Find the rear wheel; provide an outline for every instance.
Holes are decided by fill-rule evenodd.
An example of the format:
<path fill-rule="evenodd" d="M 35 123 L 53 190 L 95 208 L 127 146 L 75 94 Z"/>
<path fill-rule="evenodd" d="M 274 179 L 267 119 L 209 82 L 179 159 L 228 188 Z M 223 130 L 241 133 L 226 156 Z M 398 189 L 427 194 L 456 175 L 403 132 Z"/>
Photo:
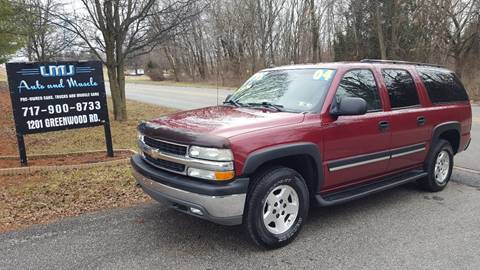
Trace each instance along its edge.
<path fill-rule="evenodd" d="M 282 247 L 288 244 L 296 237 L 307 217 L 309 205 L 309 193 L 304 180 L 299 173 L 291 169 L 283 167 L 272 167 L 255 177 L 254 184 L 249 193 L 244 223 L 250 236 L 254 242 L 269 249 Z"/>
<path fill-rule="evenodd" d="M 433 192 L 437 192 L 443 190 L 449 182 L 452 173 L 453 167 L 453 150 L 449 142 L 445 140 L 439 140 L 437 144 L 433 146 L 431 154 L 426 164 L 426 169 L 429 175 L 420 181 L 420 182 L 425 190 Z"/>

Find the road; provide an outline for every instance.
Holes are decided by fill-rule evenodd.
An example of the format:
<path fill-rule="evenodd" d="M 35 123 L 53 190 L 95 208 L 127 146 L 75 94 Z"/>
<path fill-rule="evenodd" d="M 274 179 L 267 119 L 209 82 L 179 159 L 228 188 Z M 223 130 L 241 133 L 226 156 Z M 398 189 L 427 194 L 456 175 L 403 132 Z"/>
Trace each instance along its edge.
<path fill-rule="evenodd" d="M 127 99 L 163 106 L 184 110 L 204 107 L 213 105 L 217 105 L 217 89 L 209 89 L 197 87 L 162 86 L 153 84 L 127 83 L 126 86 L 126 95 Z M 218 103 L 222 103 L 229 94 L 233 93 L 233 90 L 225 89 L 218 89 Z M 109 89 L 107 82 L 106 89 Z"/>
<path fill-rule="evenodd" d="M 480 269 L 480 175 L 455 168 L 450 185 L 440 193 L 428 193 L 421 191 L 414 183 L 335 207 L 312 209 L 310 216 L 297 240 L 282 249 L 271 251 L 262 251 L 250 242 L 240 227 L 225 227 L 184 215 L 157 203 L 151 203 L 130 208 L 116 209 L 69 218 L 48 225 L 36 225 L 24 230 L 0 234 L 0 269 L 228 269 L 454 269 Z M 175 100 L 186 99 L 185 93 L 169 99 L 171 89 L 153 90 L 152 93 L 140 94 L 149 87 L 134 90 L 129 86 L 127 92 L 129 97 L 177 106 L 181 103 Z M 211 94 L 195 88 L 182 88 L 183 92 L 199 92 L 195 98 L 204 105 L 212 102 Z M 459 161 L 469 162 L 469 156 L 459 156 Z M 477 122 L 475 128 L 475 136 L 479 135 Z"/>
<path fill-rule="evenodd" d="M 473 117 L 472 122 L 472 128 L 471 133 L 472 141 L 467 151 L 461 153 L 455 157 L 455 162 L 456 166 L 475 170 L 480 172 L 480 106 L 474 105 L 472 108 L 472 113 Z"/>

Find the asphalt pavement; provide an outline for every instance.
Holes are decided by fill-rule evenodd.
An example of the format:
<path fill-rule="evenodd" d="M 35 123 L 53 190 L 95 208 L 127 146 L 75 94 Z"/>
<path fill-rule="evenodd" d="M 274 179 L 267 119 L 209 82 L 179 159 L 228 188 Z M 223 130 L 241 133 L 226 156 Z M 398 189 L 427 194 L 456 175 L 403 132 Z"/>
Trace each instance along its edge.
<path fill-rule="evenodd" d="M 443 192 L 433 194 L 421 191 L 413 184 L 387 191 L 343 205 L 312 210 L 308 221 L 296 241 L 279 250 L 265 251 L 258 248 L 248 239 L 241 226 L 233 227 L 221 226 L 176 212 L 158 203 L 123 209 L 118 209 L 66 219 L 49 225 L 38 225 L 25 230 L 0 234 L 0 269 L 450 269 L 480 269 L 480 209 L 480 187 L 472 187 L 452 182 Z"/>
<path fill-rule="evenodd" d="M 338 206 L 311 210 L 309 219 L 296 241 L 279 250 L 265 251 L 258 248 L 248 239 L 241 226 L 229 227 L 218 225 L 179 213 L 156 202 L 129 208 L 114 209 L 61 220 L 51 224 L 33 226 L 27 229 L 0 234 L 0 269 L 480 269 L 480 175 L 467 170 L 455 168 L 452 181 L 444 191 L 437 193 L 422 192 L 414 183 Z M 170 98 L 175 88 L 153 89 L 143 85 L 141 89 L 127 85 L 128 98 L 147 99 L 154 104 L 180 106 L 180 100 L 186 99 L 193 92 L 197 93 L 195 97 L 202 106 L 212 103 L 210 90 L 194 88 L 183 88 Z M 477 165 L 474 161 L 479 148 L 472 143 L 471 150 L 473 168 Z M 470 158 L 462 154 L 457 161 L 469 167 Z M 474 137 L 478 135 L 478 121 Z"/>
<path fill-rule="evenodd" d="M 462 152 L 455 157 L 455 165 L 463 168 L 472 169 L 480 172 L 480 106 L 476 105 L 472 105 L 472 126 L 471 135 L 472 141 L 467 151 Z"/>
<path fill-rule="evenodd" d="M 126 95 L 127 99 L 168 107 L 184 110 L 194 109 L 221 104 L 229 94 L 233 93 L 233 90 L 229 89 L 217 88 L 183 87 L 138 83 L 126 83 Z M 106 84 L 107 93 L 109 88 L 107 82 Z"/>

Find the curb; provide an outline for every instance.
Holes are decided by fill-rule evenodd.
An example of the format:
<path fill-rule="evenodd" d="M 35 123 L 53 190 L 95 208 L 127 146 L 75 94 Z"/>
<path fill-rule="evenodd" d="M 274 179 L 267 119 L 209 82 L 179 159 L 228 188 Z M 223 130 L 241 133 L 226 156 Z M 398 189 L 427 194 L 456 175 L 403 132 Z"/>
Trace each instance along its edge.
<path fill-rule="evenodd" d="M 480 174 L 480 171 L 479 171 L 472 169 L 462 167 L 456 166 L 454 166 L 454 170 L 455 169 L 466 172 L 476 174 Z"/>
<path fill-rule="evenodd" d="M 60 156 L 74 156 L 83 154 L 98 153 L 107 152 L 104 150 L 90 150 L 88 151 L 69 152 L 65 153 L 45 154 L 29 155 L 28 156 L 28 157 L 33 159 L 38 158 L 52 158 Z M 114 149 L 114 152 L 132 152 L 130 153 L 135 154 L 138 153 L 134 150 L 130 149 Z M 0 160 L 9 159 L 14 159 L 18 158 L 19 160 L 19 155 L 10 155 L 6 156 L 0 156 Z"/>
<path fill-rule="evenodd" d="M 103 161 L 92 163 L 79 164 L 65 165 L 58 165 L 38 166 L 24 167 L 4 168 L 0 169 L 0 176 L 9 176 L 25 174 L 31 174 L 37 172 L 45 172 L 61 170 L 75 169 L 79 169 L 109 166 L 113 166 L 123 164 L 129 164 L 130 158 L 125 158 L 121 159 L 107 161 Z M 89 153 L 106 152 L 103 150 L 99 150 L 97 151 L 78 152 L 59 154 L 53 154 L 31 155 L 30 157 L 38 158 L 41 157 L 53 157 L 67 155 L 79 155 L 83 153 Z M 123 151 L 130 152 L 135 155 L 136 151 L 129 149 L 115 149 L 114 152 Z M 0 159 L 19 158 L 18 156 L 1 156 Z"/>

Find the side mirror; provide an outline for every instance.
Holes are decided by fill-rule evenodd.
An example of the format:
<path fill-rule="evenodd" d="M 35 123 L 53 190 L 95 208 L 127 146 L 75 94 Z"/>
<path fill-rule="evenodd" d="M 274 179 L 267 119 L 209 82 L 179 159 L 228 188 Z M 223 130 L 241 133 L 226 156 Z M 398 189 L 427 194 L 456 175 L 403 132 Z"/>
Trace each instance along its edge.
<path fill-rule="evenodd" d="M 233 94 L 229 94 L 229 96 L 228 94 L 224 101 L 225 102 L 227 102 L 230 98 L 232 95 Z"/>
<path fill-rule="evenodd" d="M 366 101 L 362 98 L 352 97 L 343 97 L 338 101 L 334 97 L 334 101 L 331 106 L 330 113 L 331 115 L 336 116 L 361 115 L 365 114 L 367 111 L 367 105 Z"/>

